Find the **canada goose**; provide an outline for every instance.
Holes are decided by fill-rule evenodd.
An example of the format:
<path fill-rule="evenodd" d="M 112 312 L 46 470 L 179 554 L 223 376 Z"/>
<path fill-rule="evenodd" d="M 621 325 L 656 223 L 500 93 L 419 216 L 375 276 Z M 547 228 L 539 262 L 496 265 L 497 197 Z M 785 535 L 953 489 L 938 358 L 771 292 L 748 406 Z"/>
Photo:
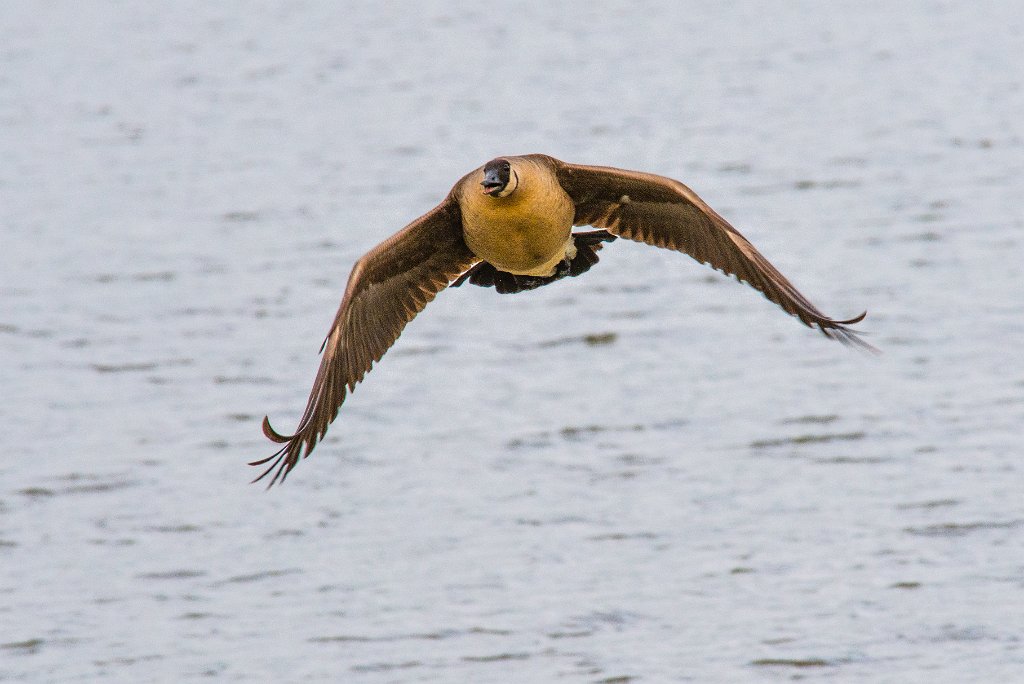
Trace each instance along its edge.
<path fill-rule="evenodd" d="M 285 479 L 301 458 L 308 456 L 324 434 L 348 394 L 398 338 L 405 325 L 443 289 L 465 283 L 494 287 L 501 293 L 520 292 L 583 273 L 598 261 L 597 249 L 619 237 L 679 251 L 749 284 L 806 325 L 842 342 L 873 349 L 847 326 L 861 321 L 867 313 L 845 320 L 833 320 L 819 311 L 735 229 L 682 183 L 662 176 L 607 167 L 572 165 L 543 154 L 496 158 L 461 178 L 441 203 L 360 258 L 350 274 L 341 305 L 321 349 L 323 357 L 305 409 L 294 435 L 280 435 L 264 417 L 263 431 L 269 439 L 284 446 L 270 456 L 250 465 L 269 465 L 254 482 L 274 472 L 268 486 Z M 572 226 L 590 225 L 600 230 L 572 234 Z"/>

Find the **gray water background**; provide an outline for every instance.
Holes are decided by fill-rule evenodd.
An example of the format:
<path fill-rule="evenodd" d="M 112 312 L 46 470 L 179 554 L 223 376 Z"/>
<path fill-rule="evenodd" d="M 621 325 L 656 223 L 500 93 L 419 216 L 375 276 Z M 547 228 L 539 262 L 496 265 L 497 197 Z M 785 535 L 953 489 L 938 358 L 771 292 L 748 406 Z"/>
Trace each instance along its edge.
<path fill-rule="evenodd" d="M 7 681 L 673 682 L 809 680 L 895 682 L 1024 682 L 1024 237 L 1024 12 L 1019 2 L 674 3 L 7 2 L 0 10 L 0 679 Z M 825 312 L 839 317 L 870 310 L 863 327 L 884 354 L 874 358 L 821 338 L 744 286 L 677 254 L 617 241 L 587 276 L 512 298 L 474 287 L 442 293 L 346 404 L 324 443 L 279 490 L 250 486 L 247 461 L 272 451 L 258 427 L 265 412 L 285 431 L 299 418 L 318 360 L 316 354 L 355 258 L 438 202 L 460 175 L 498 154 L 531 153 L 656 172 L 683 180 L 736 225 Z"/>

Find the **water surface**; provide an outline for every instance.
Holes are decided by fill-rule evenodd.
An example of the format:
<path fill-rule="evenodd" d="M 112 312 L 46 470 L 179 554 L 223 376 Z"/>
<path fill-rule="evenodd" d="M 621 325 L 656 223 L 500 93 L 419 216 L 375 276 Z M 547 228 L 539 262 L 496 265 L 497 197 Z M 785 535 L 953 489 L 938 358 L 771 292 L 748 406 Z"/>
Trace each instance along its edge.
<path fill-rule="evenodd" d="M 14 681 L 344 681 L 348 682 L 1013 681 L 1024 667 L 1024 453 L 1024 326 L 1022 18 L 1010 3 L 969 6 L 944 2 L 781 5 L 715 4 L 403 4 L 401 8 L 310 3 L 13 3 L 0 16 L 0 413 L 6 456 L 0 464 L 0 679 Z M 249 485 L 246 462 L 273 449 L 258 431 L 264 412 L 286 431 L 300 415 L 317 363 L 316 354 L 355 258 L 439 201 L 459 176 L 495 155 L 525 152 L 662 173 L 685 181 L 729 219 L 828 314 L 847 317 L 869 308 L 864 327 L 885 354 L 873 358 L 822 339 L 748 289 L 682 256 L 617 241 L 588 276 L 511 298 L 467 286 L 439 296 L 349 401 L 324 444 L 275 492 Z"/>

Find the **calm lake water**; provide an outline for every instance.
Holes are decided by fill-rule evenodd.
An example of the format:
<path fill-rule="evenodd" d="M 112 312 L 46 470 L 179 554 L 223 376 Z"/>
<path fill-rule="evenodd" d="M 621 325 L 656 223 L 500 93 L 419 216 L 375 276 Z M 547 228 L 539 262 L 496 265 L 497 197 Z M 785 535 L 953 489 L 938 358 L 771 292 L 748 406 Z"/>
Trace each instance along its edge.
<path fill-rule="evenodd" d="M 0 681 L 671 682 L 747 681 L 1006 682 L 1024 679 L 1024 31 L 1018 3 L 402 3 L 10 3 L 0 9 L 0 408 L 5 457 L 0 462 Z M 497 155 L 529 152 L 660 173 L 685 181 L 739 228 L 828 315 L 870 314 L 861 326 L 884 353 L 874 358 L 823 339 L 747 288 L 681 255 L 617 241 L 587 276 L 512 297 L 470 286 L 441 294 L 347 402 L 323 445 L 275 491 L 249 485 L 248 461 L 273 451 L 258 427 L 265 412 L 283 432 L 298 420 L 350 268 L 359 255 L 436 204 L 460 175 Z"/>

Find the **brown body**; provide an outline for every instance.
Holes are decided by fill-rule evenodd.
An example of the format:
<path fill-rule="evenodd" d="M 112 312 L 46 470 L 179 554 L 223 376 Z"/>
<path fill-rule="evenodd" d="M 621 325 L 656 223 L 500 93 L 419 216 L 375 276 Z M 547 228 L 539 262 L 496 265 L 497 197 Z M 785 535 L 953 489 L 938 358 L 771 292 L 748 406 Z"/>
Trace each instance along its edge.
<path fill-rule="evenodd" d="M 597 262 L 596 249 L 618 237 L 679 251 L 749 284 L 790 314 L 833 339 L 871 349 L 848 325 L 860 321 L 865 314 L 844 321 L 826 317 L 734 228 L 682 183 L 662 176 L 612 168 L 568 164 L 543 154 L 498 158 L 463 177 L 439 205 L 361 257 L 352 270 L 340 308 L 323 346 L 323 359 L 296 433 L 282 436 L 264 418 L 264 434 L 283 447 L 252 465 L 269 465 L 257 480 L 273 472 L 270 484 L 283 480 L 302 457 L 307 456 L 326 432 L 347 395 L 396 340 L 405 326 L 442 289 L 465 282 L 494 287 L 500 292 L 517 293 L 583 273 Z M 590 225 L 601 230 L 572 234 L 572 226 Z"/>
<path fill-rule="evenodd" d="M 454 189 L 461 212 L 464 241 L 474 254 L 502 271 L 519 275 L 552 276 L 559 262 L 576 255 L 571 237 L 575 206 L 543 159 L 530 156 L 506 158 L 513 164 L 518 181 L 513 193 L 502 197 L 491 197 L 480 192 L 483 167 L 465 176 Z"/>

